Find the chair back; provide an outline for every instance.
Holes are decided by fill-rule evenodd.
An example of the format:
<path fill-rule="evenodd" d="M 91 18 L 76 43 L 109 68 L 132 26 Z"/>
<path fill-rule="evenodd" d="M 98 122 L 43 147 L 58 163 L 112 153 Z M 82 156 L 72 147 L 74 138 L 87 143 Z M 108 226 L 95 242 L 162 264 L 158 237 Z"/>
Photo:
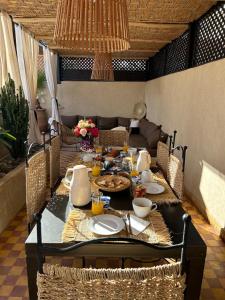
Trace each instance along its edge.
<path fill-rule="evenodd" d="M 39 300 L 49 299 L 47 300 L 64 299 L 72 299 L 89 300 L 93 299 L 97 300 L 104 299 L 115 300 L 126 299 L 130 300 L 137 299 L 164 299 L 171 300 L 184 298 L 185 282 L 185 276 L 181 274 L 181 267 L 180 263 L 176 263 L 148 268 L 104 269 L 86 269 L 72 268 L 46 264 L 44 266 L 44 274 L 38 274 L 37 280 Z M 68 298 L 64 295 L 73 295 L 73 298 L 68 297 Z"/>
<path fill-rule="evenodd" d="M 51 191 L 53 191 L 55 186 L 57 183 L 59 179 L 60 175 L 60 152 L 61 142 L 60 137 L 61 136 L 57 135 L 50 139 L 49 151 L 50 171 L 50 187 Z"/>
<path fill-rule="evenodd" d="M 26 201 L 27 219 L 29 231 L 30 231 L 33 220 L 33 215 L 41 211 L 45 203 L 46 199 L 47 177 L 46 158 L 46 154 L 45 150 L 41 150 L 35 154 L 27 160 L 27 164 L 25 169 L 26 179 Z"/>
<path fill-rule="evenodd" d="M 56 298 L 64 299 L 66 295 L 72 294 L 74 299 L 136 299 L 183 299 L 185 287 L 185 274 L 187 237 L 188 229 L 191 218 L 188 214 L 183 215 L 183 222 L 184 222 L 182 243 L 170 246 L 163 246 L 150 244 L 141 240 L 130 238 L 118 238 L 114 237 L 108 238 L 99 238 L 78 243 L 62 248 L 48 247 L 42 244 L 41 221 L 41 214 L 36 215 L 37 227 L 37 236 L 38 246 L 37 244 L 39 271 L 37 280 L 39 300 L 46 299 L 46 295 L 49 300 Z M 102 269 L 88 269 L 84 268 L 80 269 L 53 265 L 49 264 L 43 264 L 45 255 L 55 255 L 70 252 L 88 245 L 110 243 L 123 243 L 121 242 L 130 243 L 141 244 L 147 247 L 163 251 L 166 249 L 181 248 L 181 261 L 177 263 L 162 265 L 148 268 Z"/>
<path fill-rule="evenodd" d="M 105 146 L 124 146 L 124 142 L 128 144 L 129 136 L 129 135 L 128 131 L 124 130 L 119 131 L 115 130 L 100 130 L 99 137 L 99 144 Z"/>
<path fill-rule="evenodd" d="M 171 150 L 171 153 L 169 157 L 168 163 L 168 167 L 167 176 L 168 182 L 171 187 L 178 198 L 178 199 L 183 200 L 184 177 L 185 162 L 187 146 L 183 146 L 185 147 L 179 145 Z M 174 155 L 174 154 L 175 149 L 176 150 L 182 151 L 182 155 L 181 159 L 180 159 Z"/>
<path fill-rule="evenodd" d="M 166 178 L 167 175 L 168 165 L 170 152 L 172 147 L 174 147 L 175 143 L 175 140 L 177 132 L 178 131 L 174 130 L 173 135 L 169 135 L 169 140 L 168 138 L 169 145 L 160 141 L 158 142 L 157 147 L 157 165 L 158 165 Z"/>
<path fill-rule="evenodd" d="M 166 144 L 160 141 L 159 141 L 157 145 L 157 164 L 160 168 L 165 176 L 167 175 L 167 170 L 169 158 L 169 146 Z"/>

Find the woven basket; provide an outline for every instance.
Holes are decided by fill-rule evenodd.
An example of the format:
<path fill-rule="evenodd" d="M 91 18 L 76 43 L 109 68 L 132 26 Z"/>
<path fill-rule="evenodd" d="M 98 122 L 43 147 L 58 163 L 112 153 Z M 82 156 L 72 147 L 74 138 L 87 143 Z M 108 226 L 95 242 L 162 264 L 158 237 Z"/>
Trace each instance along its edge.
<path fill-rule="evenodd" d="M 126 189 L 129 188 L 130 184 L 130 180 L 127 178 L 123 176 L 113 175 L 107 175 L 99 177 L 94 180 L 94 184 L 100 189 L 104 191 L 113 192 L 118 192 Z M 118 179 L 122 181 L 123 182 L 122 186 L 120 185 L 117 187 L 107 187 L 103 185 L 99 184 L 100 181 L 105 180 L 107 181 L 113 179 Z"/>

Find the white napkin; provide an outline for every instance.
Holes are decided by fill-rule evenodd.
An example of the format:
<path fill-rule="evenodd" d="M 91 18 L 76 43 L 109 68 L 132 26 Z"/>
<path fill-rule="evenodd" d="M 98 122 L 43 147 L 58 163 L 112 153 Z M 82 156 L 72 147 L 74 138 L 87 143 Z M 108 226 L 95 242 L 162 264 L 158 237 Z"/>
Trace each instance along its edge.
<path fill-rule="evenodd" d="M 147 228 L 150 223 L 151 222 L 142 219 L 134 215 L 130 215 L 130 220 L 131 234 L 136 235 L 137 235 L 145 230 L 145 228 Z M 128 226 L 129 229 L 129 223 L 128 219 L 126 219 L 126 223 Z"/>

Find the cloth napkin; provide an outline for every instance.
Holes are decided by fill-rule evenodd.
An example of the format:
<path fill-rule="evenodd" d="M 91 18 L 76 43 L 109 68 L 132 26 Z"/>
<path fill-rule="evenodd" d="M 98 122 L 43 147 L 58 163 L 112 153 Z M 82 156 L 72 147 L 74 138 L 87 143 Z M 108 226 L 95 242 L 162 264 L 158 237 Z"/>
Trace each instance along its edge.
<path fill-rule="evenodd" d="M 136 235 L 137 235 L 142 232 L 149 226 L 150 222 L 142 219 L 134 215 L 130 215 L 130 220 L 131 234 Z M 129 223 L 128 219 L 126 219 L 126 223 L 129 229 Z"/>

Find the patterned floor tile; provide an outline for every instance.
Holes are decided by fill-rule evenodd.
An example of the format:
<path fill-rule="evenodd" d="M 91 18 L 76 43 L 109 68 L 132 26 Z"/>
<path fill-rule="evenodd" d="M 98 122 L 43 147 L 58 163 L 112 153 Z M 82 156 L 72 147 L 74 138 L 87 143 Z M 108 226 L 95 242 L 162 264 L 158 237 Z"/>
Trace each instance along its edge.
<path fill-rule="evenodd" d="M 0 300 L 28 300 L 26 268 L 24 245 L 27 233 L 26 214 L 25 208 L 19 212 L 15 218 L 9 225 L 0 235 Z M 195 208 L 192 203 L 188 201 L 184 201 L 184 208 L 192 217 L 193 222 L 208 246 L 207 251 L 206 263 L 204 273 L 201 296 L 201 300 L 225 300 L 225 245 L 216 234 L 216 233 L 212 226 L 208 224 Z M 94 267 L 120 267 L 120 261 L 112 259 L 106 260 L 102 259 L 90 259 L 85 262 Z M 65 165 L 73 158 L 74 152 L 70 152 L 67 154 L 65 150 L 62 155 L 62 160 L 61 169 L 62 175 L 65 171 Z M 78 258 L 75 262 L 68 258 L 63 257 L 63 261 L 64 265 L 80 267 L 82 266 L 82 260 Z M 138 266 L 138 262 L 126 260 L 126 266 L 133 267 Z M 57 258 L 55 258 L 55 262 L 57 262 Z"/>

